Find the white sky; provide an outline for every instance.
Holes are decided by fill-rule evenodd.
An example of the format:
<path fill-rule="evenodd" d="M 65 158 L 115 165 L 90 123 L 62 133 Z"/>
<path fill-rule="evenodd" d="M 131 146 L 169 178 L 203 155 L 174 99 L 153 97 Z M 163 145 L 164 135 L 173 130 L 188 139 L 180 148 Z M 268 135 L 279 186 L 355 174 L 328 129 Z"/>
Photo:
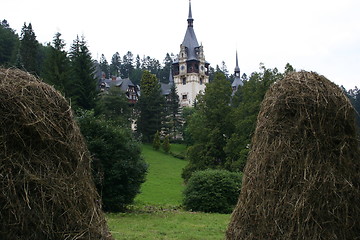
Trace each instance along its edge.
<path fill-rule="evenodd" d="M 325 76 L 332 81 L 349 89 L 356 85 L 360 88 L 360 0 L 223 0 L 219 1 L 199 0 L 192 0 L 192 10 L 194 21 L 194 28 L 198 41 L 203 44 L 206 60 L 214 67 L 224 61 L 232 74 L 235 66 L 235 53 L 238 49 L 240 72 L 248 74 L 258 70 L 260 61 L 268 68 L 277 67 L 282 73 L 287 61 L 298 70 L 314 71 Z M 104 0 L 100 1 L 70 0 L 55 1 L 47 0 L 3 0 L 0 9 L 0 19 L 7 19 L 10 26 L 20 34 L 23 24 L 31 22 L 38 41 L 42 43 L 51 42 L 56 32 L 60 32 L 67 45 L 68 50 L 77 35 L 84 35 L 93 57 L 98 60 L 103 53 L 110 63 L 113 54 L 118 51 L 122 57 L 128 51 L 141 57 L 145 55 L 163 61 L 167 52 L 178 54 L 187 27 L 188 7 L 188 0 Z"/>

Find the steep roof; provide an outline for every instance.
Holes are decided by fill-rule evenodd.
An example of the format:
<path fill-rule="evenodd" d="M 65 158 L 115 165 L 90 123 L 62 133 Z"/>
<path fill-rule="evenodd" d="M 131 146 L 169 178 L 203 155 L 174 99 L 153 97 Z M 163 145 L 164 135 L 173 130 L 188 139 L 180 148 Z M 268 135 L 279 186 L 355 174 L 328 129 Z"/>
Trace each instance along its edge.
<path fill-rule="evenodd" d="M 189 1 L 189 13 L 187 21 L 188 21 L 188 26 L 185 35 L 182 45 L 186 47 L 187 48 L 188 60 L 196 60 L 197 58 L 197 56 L 195 48 L 197 48 L 200 46 L 197 40 L 193 27 L 193 23 L 194 19 L 192 17 L 191 5 L 191 1 Z"/>
<path fill-rule="evenodd" d="M 239 86 L 243 86 L 244 84 L 241 78 L 240 77 L 240 69 L 238 63 L 238 54 L 236 50 L 236 66 L 234 71 L 235 75 L 235 78 L 232 84 L 233 90 L 234 88 L 233 92 L 233 96 L 234 95 L 236 91 L 237 91 Z"/>

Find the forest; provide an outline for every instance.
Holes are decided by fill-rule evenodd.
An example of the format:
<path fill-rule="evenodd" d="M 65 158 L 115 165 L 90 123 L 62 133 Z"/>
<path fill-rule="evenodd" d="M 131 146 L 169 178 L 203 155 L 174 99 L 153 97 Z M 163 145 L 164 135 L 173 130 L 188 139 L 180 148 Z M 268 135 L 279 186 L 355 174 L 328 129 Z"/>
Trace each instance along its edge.
<path fill-rule="evenodd" d="M 170 97 L 167 101 L 161 93 L 159 81 L 167 84 L 174 55 L 167 53 L 162 62 L 149 56 L 140 57 L 128 51 L 122 56 L 116 51 L 109 63 L 103 54 L 98 61 L 93 58 L 84 36 L 77 36 L 71 45 L 69 51 L 65 51 L 65 44 L 60 33 L 56 33 L 51 42 L 45 45 L 39 44 L 31 24 L 24 23 L 20 35 L 13 30 L 7 21 L 3 20 L 0 25 L 0 66 L 19 68 L 35 75 L 58 90 L 69 100 L 78 118 L 79 125 L 94 159 L 94 174 L 98 189 L 103 193 L 104 209 L 111 211 L 122 211 L 135 197 L 142 182 L 144 182 L 147 167 L 140 155 L 140 142 L 152 143 L 155 136 L 162 141 L 169 138 L 171 142 L 182 142 L 188 146 L 186 157 L 188 163 L 182 173 L 183 180 L 188 181 L 194 172 L 209 169 L 222 169 L 232 172 L 242 172 L 245 165 L 248 153 L 251 148 L 251 138 L 255 129 L 257 115 L 262 101 L 270 85 L 280 79 L 287 73 L 297 70 L 288 63 L 281 72 L 277 68 L 271 69 L 260 63 L 259 71 L 242 75 L 243 85 L 233 96 L 231 86 L 233 75 L 229 74 L 224 61 L 221 67 L 210 68 L 210 82 L 207 86 L 204 94 L 199 95 L 195 106 L 181 109 L 175 86 Z M 114 90 L 105 95 L 99 93 L 97 85 L 102 73 L 108 78 L 113 77 L 130 78 L 134 84 L 140 85 L 141 93 L 139 100 L 135 105 L 128 103 L 124 93 Z M 133 171 L 134 178 L 114 191 L 126 192 L 127 198 L 114 197 L 106 191 L 113 182 L 102 179 L 103 173 L 110 169 L 118 173 L 124 172 L 123 166 L 113 162 L 112 158 L 125 159 L 134 159 L 125 171 Z M 358 114 L 360 111 L 360 90 L 356 87 L 352 89 L 343 88 Z M 356 114 L 357 123 L 360 127 L 360 116 Z M 135 132 L 131 126 L 136 123 Z M 117 139 L 116 143 L 109 139 Z M 133 189 L 126 187 L 131 185 Z"/>

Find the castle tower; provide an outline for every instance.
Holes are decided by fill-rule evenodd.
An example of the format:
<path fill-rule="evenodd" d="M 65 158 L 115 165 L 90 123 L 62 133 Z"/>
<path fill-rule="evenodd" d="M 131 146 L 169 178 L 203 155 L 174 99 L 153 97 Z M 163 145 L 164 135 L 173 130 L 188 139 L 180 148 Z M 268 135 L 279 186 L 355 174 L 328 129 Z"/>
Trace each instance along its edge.
<path fill-rule="evenodd" d="M 196 97 L 200 92 L 204 92 L 205 88 L 205 84 L 209 82 L 209 64 L 210 63 L 206 62 L 202 45 L 199 45 L 194 31 L 193 24 L 194 19 L 192 17 L 191 0 L 189 0 L 189 14 L 187 20 L 188 24 L 184 39 L 180 47 L 180 52 L 177 58 L 173 63 L 173 78 L 176 85 L 180 100 L 180 106 L 193 106 Z"/>
<path fill-rule="evenodd" d="M 244 84 L 240 77 L 240 69 L 238 63 L 238 54 L 236 50 L 236 66 L 234 72 L 235 77 L 233 82 L 232 85 L 232 95 L 234 95 L 237 90 L 238 90 L 239 86 L 243 86 Z"/>

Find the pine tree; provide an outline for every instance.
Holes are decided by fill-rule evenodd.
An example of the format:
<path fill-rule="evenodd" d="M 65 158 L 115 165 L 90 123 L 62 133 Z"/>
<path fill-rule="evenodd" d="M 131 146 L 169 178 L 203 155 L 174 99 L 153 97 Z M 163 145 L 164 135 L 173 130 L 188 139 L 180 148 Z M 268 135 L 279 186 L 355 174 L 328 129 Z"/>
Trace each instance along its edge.
<path fill-rule="evenodd" d="M 169 153 L 171 147 L 170 144 L 169 137 L 170 136 L 166 135 L 163 142 L 162 147 L 165 152 L 165 153 Z"/>
<path fill-rule="evenodd" d="M 55 34 L 51 47 L 50 48 L 48 54 L 45 60 L 44 79 L 44 81 L 52 85 L 57 89 L 67 96 L 69 92 L 70 84 L 70 62 L 68 56 L 67 58 L 67 53 L 64 49 L 65 45 L 64 40 L 60 38 L 61 34 L 59 32 Z"/>
<path fill-rule="evenodd" d="M 3 20 L 0 24 L 0 65 L 5 65 L 10 66 L 15 64 L 16 54 L 17 49 L 19 44 L 19 40 L 17 35 L 14 30 L 10 28 L 10 26 L 6 20 Z"/>
<path fill-rule="evenodd" d="M 70 55 L 72 76 L 72 90 L 69 97 L 72 97 L 72 101 L 78 106 L 85 109 L 90 109 L 94 107 L 96 94 L 96 80 L 94 74 L 95 70 L 94 63 L 92 59 L 84 37 L 80 40 L 78 36 L 74 41 L 70 51 Z"/>
<path fill-rule="evenodd" d="M 179 96 L 178 96 L 175 84 L 171 86 L 171 91 L 169 97 L 169 101 L 167 101 L 168 116 L 167 117 L 169 128 L 169 133 L 172 139 L 176 140 L 180 130 L 182 122 L 181 117 L 180 111 Z"/>
<path fill-rule="evenodd" d="M 124 78 L 129 78 L 131 75 L 134 69 L 133 62 L 133 53 L 132 55 L 131 51 L 128 51 L 126 55 L 123 56 L 123 59 L 121 67 L 120 66 L 121 76 Z"/>
<path fill-rule="evenodd" d="M 22 28 L 21 33 L 19 52 L 20 58 L 19 58 L 21 62 L 19 67 L 31 73 L 35 73 L 35 74 L 39 75 L 38 62 L 37 53 L 38 55 L 38 48 L 39 44 L 37 40 L 36 41 L 36 36 L 32 28 L 32 26 L 30 22 L 27 27 L 26 23 L 25 22 Z"/>
<path fill-rule="evenodd" d="M 159 131 L 157 131 L 154 136 L 152 146 L 157 152 L 160 148 L 160 146 L 161 144 Z"/>
<path fill-rule="evenodd" d="M 99 66 L 100 64 L 100 69 L 102 72 L 103 73 L 104 73 L 106 78 L 109 78 L 110 76 L 110 68 L 108 63 L 104 55 L 105 54 L 102 54 L 100 59 Z"/>
<path fill-rule="evenodd" d="M 121 62 L 121 58 L 119 53 L 117 51 L 112 57 L 110 67 L 110 74 L 111 76 L 108 77 L 116 76 L 114 77 L 118 77 L 120 76 Z"/>
<path fill-rule="evenodd" d="M 141 94 L 138 101 L 137 105 L 137 109 L 139 113 L 137 121 L 137 132 L 142 135 L 143 141 L 150 142 L 153 138 L 156 132 L 161 130 L 164 118 L 164 113 L 165 99 L 161 93 L 160 85 L 155 75 L 147 71 L 144 71 L 141 81 Z"/>

